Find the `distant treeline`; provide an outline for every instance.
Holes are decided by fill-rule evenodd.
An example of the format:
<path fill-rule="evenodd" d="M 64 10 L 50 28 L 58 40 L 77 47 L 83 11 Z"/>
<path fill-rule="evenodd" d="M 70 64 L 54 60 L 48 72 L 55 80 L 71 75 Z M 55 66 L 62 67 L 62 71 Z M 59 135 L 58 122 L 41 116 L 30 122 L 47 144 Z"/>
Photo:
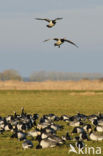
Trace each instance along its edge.
<path fill-rule="evenodd" d="M 92 80 L 97 79 L 102 79 L 103 75 L 103 74 L 93 73 L 78 73 L 64 72 L 52 72 L 41 71 L 37 72 L 33 72 L 30 76 L 30 81 L 44 81 L 48 80 L 55 81 L 66 81 L 70 80 L 77 81 L 82 79 L 86 80 L 88 79 Z"/>
<path fill-rule="evenodd" d="M 66 81 L 70 80 L 77 81 L 82 79 L 87 80 L 92 80 L 99 79 L 103 80 L 103 74 L 97 73 L 79 73 L 63 72 L 50 72 L 42 71 L 34 72 L 28 77 L 22 77 L 16 70 L 8 69 L 10 70 L 6 70 L 0 73 L 0 80 L 4 81 L 9 80 L 30 81 L 34 81 L 38 82 L 50 80 L 53 81 Z"/>

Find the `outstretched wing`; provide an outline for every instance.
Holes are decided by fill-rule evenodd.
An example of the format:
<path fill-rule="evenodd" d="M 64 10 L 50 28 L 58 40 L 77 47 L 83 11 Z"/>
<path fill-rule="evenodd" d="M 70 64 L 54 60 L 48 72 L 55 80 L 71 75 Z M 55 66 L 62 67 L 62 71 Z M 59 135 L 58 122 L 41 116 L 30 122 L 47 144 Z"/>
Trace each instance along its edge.
<path fill-rule="evenodd" d="M 57 18 L 53 20 L 57 21 L 55 20 L 60 20 L 64 18 Z"/>
<path fill-rule="evenodd" d="M 50 39 L 47 39 L 42 42 L 46 42 L 50 40 L 54 40 L 58 41 L 58 38 L 54 38 Z"/>
<path fill-rule="evenodd" d="M 63 40 L 67 42 L 68 42 L 73 45 L 77 47 L 78 49 L 78 46 L 73 42 L 69 40 L 65 39 Z"/>
<path fill-rule="evenodd" d="M 54 38 L 52 39 L 58 41 L 58 38 Z"/>
<path fill-rule="evenodd" d="M 34 18 L 37 20 L 43 20 L 49 22 L 50 22 L 50 19 L 46 18 Z"/>
<path fill-rule="evenodd" d="M 42 42 L 46 42 L 53 39 L 47 39 Z"/>

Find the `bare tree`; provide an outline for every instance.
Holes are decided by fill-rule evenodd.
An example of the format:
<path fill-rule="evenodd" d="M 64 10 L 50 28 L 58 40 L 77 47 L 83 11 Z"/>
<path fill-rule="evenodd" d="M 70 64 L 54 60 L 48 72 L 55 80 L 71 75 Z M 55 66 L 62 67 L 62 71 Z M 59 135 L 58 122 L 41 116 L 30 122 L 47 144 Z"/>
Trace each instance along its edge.
<path fill-rule="evenodd" d="M 22 78 L 19 73 L 15 70 L 11 69 L 7 69 L 9 70 L 6 70 L 1 73 L 0 74 L 0 80 L 4 80 L 2 81 L 9 80 L 22 80 Z"/>

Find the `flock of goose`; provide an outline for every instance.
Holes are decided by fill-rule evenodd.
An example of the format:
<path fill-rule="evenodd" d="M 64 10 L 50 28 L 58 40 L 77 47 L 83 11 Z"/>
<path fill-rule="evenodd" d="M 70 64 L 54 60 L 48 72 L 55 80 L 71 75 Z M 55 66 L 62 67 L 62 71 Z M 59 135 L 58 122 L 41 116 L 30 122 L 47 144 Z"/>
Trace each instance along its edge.
<path fill-rule="evenodd" d="M 35 146 L 36 149 L 53 147 L 65 145 L 68 147 L 70 144 L 70 142 L 75 144 L 75 146 L 79 148 L 83 148 L 85 145 L 85 140 L 88 141 L 102 141 L 103 139 L 103 133 L 102 135 L 103 129 L 103 114 L 99 113 L 98 115 L 94 114 L 88 116 L 84 114 L 77 113 L 76 115 L 72 116 L 66 115 L 58 116 L 54 114 L 46 114 L 44 115 L 40 118 L 38 114 L 32 114 L 34 115 L 29 114 L 24 111 L 24 107 L 19 115 L 15 111 L 13 115 L 9 115 L 6 117 L 1 117 L 0 115 L 0 135 L 4 135 L 5 131 L 10 131 L 11 136 L 10 139 L 17 138 L 17 140 L 22 142 L 22 148 L 25 149 L 32 148 Z M 33 144 L 32 140 L 36 140 L 38 143 L 37 145 L 33 145 Z M 58 134 L 59 130 L 61 134 L 63 132 L 62 136 L 58 135 L 59 133 Z M 67 133 L 66 131 L 67 128 Z"/>
<path fill-rule="evenodd" d="M 55 38 L 51 39 L 47 39 L 43 41 L 45 42 L 50 40 L 54 40 L 58 42 L 54 43 L 54 46 L 58 46 L 60 48 L 61 45 L 65 42 L 67 42 L 77 47 L 78 47 L 75 43 L 71 41 L 66 39 L 67 38 Z M 57 18 L 52 20 L 47 18 L 36 18 L 36 20 L 43 20 L 49 23 L 47 26 L 49 28 L 51 28 L 55 26 L 58 19 L 59 20 L 64 19 L 62 18 Z"/>

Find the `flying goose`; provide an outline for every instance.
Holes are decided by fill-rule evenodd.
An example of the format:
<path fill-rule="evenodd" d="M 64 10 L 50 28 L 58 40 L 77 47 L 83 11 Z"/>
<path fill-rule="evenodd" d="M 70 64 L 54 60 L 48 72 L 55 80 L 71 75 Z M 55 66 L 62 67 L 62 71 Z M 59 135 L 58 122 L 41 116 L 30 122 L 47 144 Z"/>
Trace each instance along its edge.
<path fill-rule="evenodd" d="M 57 20 L 60 20 L 64 18 L 56 18 L 53 20 L 46 18 L 34 18 L 37 20 L 43 20 L 49 23 L 47 26 L 49 28 L 53 28 L 51 27 L 55 26 Z"/>
<path fill-rule="evenodd" d="M 64 38 L 53 38 L 52 40 L 54 40 L 58 42 L 54 43 L 54 46 L 58 46 L 60 49 L 60 45 L 64 43 L 65 42 L 67 42 L 77 47 L 78 47 L 75 43 L 71 41 Z M 44 42 L 48 41 L 52 39 L 47 39 L 48 40 L 44 40 Z"/>

